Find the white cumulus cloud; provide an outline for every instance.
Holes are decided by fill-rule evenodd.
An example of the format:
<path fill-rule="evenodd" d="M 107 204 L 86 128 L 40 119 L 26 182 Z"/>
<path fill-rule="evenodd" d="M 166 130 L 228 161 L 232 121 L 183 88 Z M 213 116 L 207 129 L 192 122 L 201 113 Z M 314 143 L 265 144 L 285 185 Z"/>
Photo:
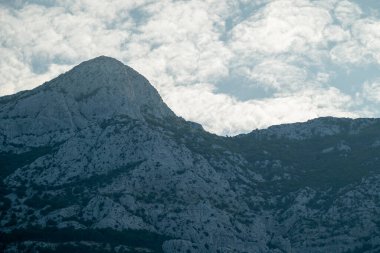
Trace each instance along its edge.
<path fill-rule="evenodd" d="M 108 55 L 121 60 L 147 77 L 158 90 L 170 107 L 180 116 L 203 124 L 207 130 L 221 134 L 235 134 L 279 123 L 301 121 L 320 116 L 362 116 L 366 114 L 356 107 L 355 94 L 348 94 L 333 83 L 336 78 L 333 69 L 339 67 L 353 68 L 362 64 L 380 63 L 380 20 L 375 16 L 366 16 L 360 6 L 352 1 L 324 0 L 259 0 L 255 1 L 237 0 L 194 0 L 190 1 L 116 0 L 105 1 L 75 0 L 50 1 L 40 0 L 0 1 L 0 95 L 11 94 L 21 90 L 33 88 L 69 69 L 82 61 L 101 55 Z M 248 93 L 253 86 L 272 92 L 267 97 L 258 99 L 253 94 L 244 100 L 226 90 L 221 93 L 219 88 L 228 80 L 233 80 L 229 87 L 244 85 Z M 376 85 L 367 81 L 362 90 L 377 91 Z M 377 92 L 363 92 L 371 100 L 377 100 L 370 96 Z"/>
<path fill-rule="evenodd" d="M 366 82 L 363 86 L 362 96 L 366 99 L 370 100 L 371 102 L 380 103 L 380 80 L 376 80 L 378 81 L 370 82 Z"/>

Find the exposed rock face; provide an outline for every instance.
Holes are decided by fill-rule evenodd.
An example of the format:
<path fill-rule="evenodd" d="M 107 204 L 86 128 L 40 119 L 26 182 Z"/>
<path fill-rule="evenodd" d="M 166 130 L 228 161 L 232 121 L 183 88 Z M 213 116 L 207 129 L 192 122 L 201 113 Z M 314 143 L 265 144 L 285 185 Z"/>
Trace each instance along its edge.
<path fill-rule="evenodd" d="M 0 98 L 0 175 L 1 179 L 0 210 L 0 246 L 4 252 L 30 252 L 42 250 L 65 252 L 75 249 L 84 252 L 265 252 L 378 252 L 380 248 L 380 120 L 322 118 L 303 123 L 276 126 L 231 138 L 220 137 L 206 132 L 200 126 L 177 117 L 165 104 L 150 83 L 135 71 L 112 58 L 99 57 L 79 65 L 70 71 L 35 89 Z"/>
<path fill-rule="evenodd" d="M 164 104 L 158 93 L 145 78 L 132 69 L 111 58 L 102 56 L 92 60 L 84 62 L 66 73 L 31 91 L 22 92 L 12 96 L 7 96 L 0 99 L 1 131 L 9 138 L 24 135 L 42 135 L 47 132 L 62 131 L 77 131 L 95 123 L 99 123 L 117 117 L 128 117 L 143 121 L 143 114 L 150 114 L 156 118 L 161 119 L 175 114 Z M 42 140 L 32 140 L 38 142 Z"/>

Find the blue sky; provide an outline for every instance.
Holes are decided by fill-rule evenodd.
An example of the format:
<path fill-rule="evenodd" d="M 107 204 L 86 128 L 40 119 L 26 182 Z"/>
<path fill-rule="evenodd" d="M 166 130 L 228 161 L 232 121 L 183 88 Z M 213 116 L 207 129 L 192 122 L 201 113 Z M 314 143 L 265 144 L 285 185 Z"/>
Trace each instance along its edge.
<path fill-rule="evenodd" d="M 105 1 L 75 0 L 48 1 L 44 0 L 16 1 L 0 0 L 0 95 L 11 94 L 21 90 L 34 88 L 85 60 L 101 55 L 113 56 L 134 68 L 149 79 L 158 90 L 166 103 L 180 116 L 200 123 L 209 131 L 224 135 L 232 135 L 275 124 L 303 121 L 320 116 L 359 117 L 380 117 L 380 2 L 373 0 L 350 1 L 346 0 L 238 0 L 172 1 L 130 0 L 126 1 L 118 0 Z"/>

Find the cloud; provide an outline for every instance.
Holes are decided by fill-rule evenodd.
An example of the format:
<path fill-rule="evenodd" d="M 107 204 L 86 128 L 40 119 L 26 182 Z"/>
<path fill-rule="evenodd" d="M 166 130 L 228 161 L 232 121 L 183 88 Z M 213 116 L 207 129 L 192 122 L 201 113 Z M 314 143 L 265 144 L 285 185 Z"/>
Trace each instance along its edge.
<path fill-rule="evenodd" d="M 309 1 L 299 0 L 279 0 L 270 3 L 260 11 L 245 21 L 236 26 L 232 32 L 231 45 L 233 49 L 242 54 L 250 55 L 259 53 L 272 55 L 275 54 L 292 52 L 299 53 L 305 53 L 312 48 L 326 45 L 331 40 L 336 40 L 334 36 L 325 37 L 325 33 L 330 33 L 329 28 L 333 21 L 328 9 L 322 7 Z M 336 29 L 335 34 L 342 33 L 338 27 L 333 27 Z"/>
<path fill-rule="evenodd" d="M 110 31 L 104 28 L 104 24 L 98 19 L 89 17 L 85 14 L 74 15 L 61 7 L 48 7 L 32 4 L 27 4 L 17 11 L 5 8 L 0 9 L 0 14 L 2 21 L 0 43 L 2 46 L 2 56 L 0 60 L 2 75 L 0 82 L 1 87 L 0 94 L 6 94 L 10 91 L 16 91 L 22 89 L 34 87 L 58 74 L 57 71 L 67 70 L 71 66 L 89 58 L 102 54 L 117 56 L 120 51 L 120 43 L 128 37 L 128 32 L 114 31 Z M 2 76 L 7 73 L 12 76 Z M 8 88 L 2 89 L 6 84 Z M 10 88 L 10 82 L 14 87 Z"/>
<path fill-rule="evenodd" d="M 380 63 L 380 20 L 371 18 L 366 18 L 357 20 L 352 24 L 351 29 L 351 39 L 347 40 L 342 43 L 335 46 L 331 51 L 331 59 L 339 63 L 348 63 L 357 65 L 359 64 Z"/>
<path fill-rule="evenodd" d="M 341 23 L 346 26 L 351 24 L 360 18 L 362 14 L 362 11 L 359 6 L 352 2 L 344 0 L 345 1 L 339 1 L 334 11 L 334 13 L 337 19 Z"/>
<path fill-rule="evenodd" d="M 301 88 L 304 88 L 307 83 L 307 72 L 306 70 L 290 64 L 278 60 L 268 59 L 256 65 L 252 68 L 244 68 L 245 74 L 247 76 L 252 80 L 258 83 L 258 85 L 262 85 L 266 88 L 271 88 L 279 92 L 283 91 L 286 92 L 298 90 Z"/>
<path fill-rule="evenodd" d="M 321 89 L 313 90 L 313 89 L 301 91 L 285 96 L 259 100 L 239 101 L 231 97 L 224 94 L 215 94 L 213 91 L 213 85 L 207 85 L 203 84 L 196 87 L 177 87 L 168 94 L 166 101 L 175 111 L 181 111 L 181 115 L 190 120 L 201 122 L 206 129 L 212 132 L 223 134 L 238 134 L 244 132 L 248 132 L 256 128 L 263 128 L 275 124 L 304 121 L 313 118 L 332 115 L 343 117 L 356 117 L 360 114 L 354 112 L 350 112 L 352 101 L 351 97 L 342 93 L 335 88 Z"/>
<path fill-rule="evenodd" d="M 34 87 L 69 69 L 80 62 L 99 55 L 107 55 L 120 59 L 147 77 L 174 111 L 185 118 L 203 124 L 207 130 L 221 134 L 235 134 L 279 123 L 301 121 L 320 116 L 359 116 L 368 115 L 358 108 L 355 94 L 344 93 L 334 82 L 336 74 L 331 70 L 340 66 L 352 68 L 361 64 L 380 61 L 380 20 L 365 13 L 351 1 L 323 0 L 316 1 L 298 0 L 219 1 L 215 0 L 172 1 L 134 0 L 127 1 L 119 0 L 104 1 L 76 0 L 49 1 L 43 0 L 16 1 L 2 2 L 0 10 L 0 72 L 0 95 L 9 94 Z M 253 96 L 243 101 L 226 90 L 220 94 L 219 86 L 227 80 L 235 80 L 230 86 L 244 85 L 247 91 L 252 87 L 258 87 L 271 92 L 265 99 L 257 99 Z M 373 90 L 372 83 L 362 86 Z"/>
<path fill-rule="evenodd" d="M 379 80 L 372 82 L 368 82 L 364 83 L 362 93 L 363 98 L 375 103 L 380 103 L 380 80 Z"/>
<path fill-rule="evenodd" d="M 223 21 L 220 16 L 215 14 L 215 10 L 222 12 L 226 6 L 210 1 L 180 1 L 172 3 L 167 1 L 161 1 L 149 6 L 146 11 L 152 16 L 145 24 L 138 28 L 138 33 L 132 37 L 132 43 L 137 47 L 145 44 L 154 46 L 151 50 L 147 50 L 137 58 L 132 55 L 128 58 L 132 60 L 131 63 L 141 69 L 146 69 L 150 67 L 145 62 L 155 65 L 154 70 L 147 70 L 157 82 L 160 82 L 160 76 L 164 74 L 169 74 L 177 85 L 187 85 L 199 82 L 205 82 L 223 77 L 228 75 L 228 65 L 231 54 L 229 50 L 219 38 L 220 34 L 218 29 L 223 29 Z"/>

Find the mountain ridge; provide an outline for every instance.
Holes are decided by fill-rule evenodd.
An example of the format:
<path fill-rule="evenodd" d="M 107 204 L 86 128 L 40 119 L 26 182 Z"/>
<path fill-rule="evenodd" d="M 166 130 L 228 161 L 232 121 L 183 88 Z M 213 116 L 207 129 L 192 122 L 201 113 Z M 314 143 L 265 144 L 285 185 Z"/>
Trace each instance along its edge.
<path fill-rule="evenodd" d="M 143 250 L 153 252 L 310 252 L 375 252 L 380 250 L 380 148 L 380 119 L 355 119 L 323 118 L 301 123 L 276 126 L 233 137 L 224 137 L 209 133 L 196 123 L 188 122 L 177 116 L 169 109 L 146 79 L 115 60 L 101 57 L 87 62 L 31 91 L 0 98 L 0 218 L 0 248 L 5 252 L 66 252 L 70 250 L 85 252 L 138 252 Z M 125 86 L 133 88 L 133 94 L 128 94 Z M 103 70 L 98 69 L 111 61 L 111 65 Z M 73 91 L 79 84 L 84 87 Z"/>
<path fill-rule="evenodd" d="M 159 110 L 169 112 L 163 112 L 163 115 L 176 116 L 172 111 L 162 100 L 156 89 L 150 84 L 148 80 L 135 70 L 114 58 L 102 55 L 83 62 L 65 73 L 61 74 L 50 81 L 44 83 L 31 90 L 21 91 L 17 93 L 0 97 L 0 105 L 5 103 L 10 100 L 23 96 L 28 96 L 32 95 L 36 92 L 49 90 L 52 89 L 58 92 L 71 95 L 77 100 L 86 99 L 95 95 L 98 89 L 107 88 L 115 84 L 118 86 L 121 85 L 126 87 L 131 84 L 126 82 L 119 76 L 122 75 L 129 76 L 129 78 L 141 78 L 141 81 L 137 82 L 144 85 L 144 90 L 148 87 L 149 92 L 154 93 L 155 99 L 158 107 L 165 107 Z M 251 132 L 239 134 L 237 136 L 259 131 L 269 131 L 274 128 L 278 128 L 298 125 L 330 121 L 335 119 L 340 120 L 367 121 L 376 120 L 376 118 L 356 118 L 358 119 L 326 116 L 328 117 L 320 117 L 301 122 L 286 123 L 269 126 L 265 128 L 253 130 Z M 100 75 L 98 74 L 101 73 L 100 77 L 109 76 L 115 77 L 117 79 L 122 79 L 115 82 L 109 82 L 109 80 L 101 80 L 101 82 L 96 82 L 94 87 L 89 83 L 98 79 L 95 77 Z M 90 80 L 79 80 L 82 81 L 73 83 L 69 81 L 76 78 L 71 75 L 80 75 L 80 72 L 84 72 L 91 77 Z M 130 90 L 124 90 L 124 94 L 128 94 L 128 91 L 135 93 L 137 92 L 132 89 L 136 87 L 128 87 Z M 140 98 L 138 99 L 133 99 L 132 103 L 138 100 L 145 100 Z M 86 90 L 88 86 L 90 86 L 90 90 Z M 67 79 L 63 81 L 59 81 L 62 79 Z M 90 75 L 92 74 L 96 74 L 96 76 Z M 201 124 L 193 122 L 199 125 Z"/>

